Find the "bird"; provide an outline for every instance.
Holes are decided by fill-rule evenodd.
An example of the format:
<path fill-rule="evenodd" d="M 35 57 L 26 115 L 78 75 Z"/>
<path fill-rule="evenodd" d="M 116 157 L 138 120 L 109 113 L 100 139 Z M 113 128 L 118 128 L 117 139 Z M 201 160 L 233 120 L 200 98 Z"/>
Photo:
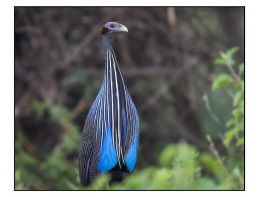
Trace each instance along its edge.
<path fill-rule="evenodd" d="M 109 172 L 112 176 L 112 180 L 116 181 L 120 181 L 133 171 L 137 158 L 139 131 L 139 120 L 137 110 L 133 102 L 125 83 L 111 43 L 111 38 L 115 35 L 122 32 L 128 33 L 128 29 L 123 25 L 116 22 L 108 22 L 101 27 L 100 31 L 105 51 L 105 63 L 104 76 L 102 84 L 98 94 L 87 115 L 81 136 L 81 140 L 79 150 L 78 166 L 80 179 L 82 186 L 86 186 L 94 182 L 94 181 L 98 175 Z"/>

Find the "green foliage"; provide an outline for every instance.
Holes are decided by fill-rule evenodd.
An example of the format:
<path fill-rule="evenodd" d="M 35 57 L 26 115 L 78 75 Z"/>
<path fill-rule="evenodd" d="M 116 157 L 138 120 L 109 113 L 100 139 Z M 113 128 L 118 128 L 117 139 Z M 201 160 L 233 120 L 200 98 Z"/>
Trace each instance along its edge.
<path fill-rule="evenodd" d="M 213 82 L 212 89 L 213 90 L 219 89 L 226 85 L 229 89 L 231 86 L 235 88 L 230 89 L 235 92 L 231 92 L 233 102 L 233 106 L 232 115 L 228 122 L 225 124 L 228 130 L 225 134 L 224 141 L 224 145 L 228 147 L 232 145 L 231 141 L 235 141 L 235 146 L 241 146 L 243 149 L 244 143 L 244 82 L 243 78 L 244 68 L 244 63 L 240 64 L 238 68 L 240 73 L 236 73 L 234 68 L 236 65 L 233 56 L 238 49 L 238 47 L 234 47 L 225 53 L 221 52 L 220 53 L 221 58 L 216 59 L 215 62 L 216 64 L 220 64 L 224 66 L 229 69 L 229 74 L 225 73 L 221 73 Z M 232 151 L 237 151 L 234 147 Z"/>
<path fill-rule="evenodd" d="M 86 188 L 82 187 L 79 189 L 83 190 L 87 189 L 88 190 L 108 190 L 110 189 L 109 182 L 111 178 L 111 176 L 107 173 L 105 174 L 103 174 L 98 177 L 97 178 L 91 185 Z"/>
<path fill-rule="evenodd" d="M 193 146 L 183 143 L 178 143 L 180 144 L 169 145 L 162 151 L 159 157 L 159 166 L 151 166 L 135 172 L 131 175 L 125 178 L 125 180 L 121 183 L 113 183 L 109 185 L 108 184 L 110 176 L 107 174 L 101 176 L 90 186 L 80 189 L 93 190 L 104 190 L 108 189 L 113 190 L 191 190 L 216 190 L 220 189 L 225 190 L 237 189 L 235 190 L 243 189 L 240 169 L 237 167 L 231 172 L 226 171 L 225 167 L 222 162 L 209 153 L 201 153 Z"/>
<path fill-rule="evenodd" d="M 244 180 L 244 64 L 242 63 L 238 66 L 233 58 L 234 54 L 238 49 L 238 47 L 234 47 L 225 53 L 221 52 L 220 53 L 221 58 L 216 59 L 214 63 L 223 65 L 228 71 L 228 73 L 221 73 L 213 82 L 212 89 L 213 91 L 217 89 L 220 91 L 223 86 L 225 87 L 231 96 L 232 102 L 232 110 L 230 118 L 226 123 L 226 131 L 223 138 L 223 143 L 226 147 L 229 153 L 228 158 L 230 158 L 228 164 L 230 165 L 225 168 L 229 175 L 229 179 L 236 181 L 236 184 L 243 188 Z M 219 80 L 219 76 L 228 76 L 224 83 L 220 85 Z M 241 162 L 234 163 L 234 161 L 239 159 Z M 234 70 L 238 69 L 238 73 Z"/>
<path fill-rule="evenodd" d="M 234 65 L 235 64 L 235 60 L 233 59 L 233 55 L 234 55 L 236 51 L 238 51 L 239 48 L 237 47 L 233 47 L 233 48 L 229 50 L 225 53 L 221 51 L 220 54 L 221 57 L 216 59 L 214 62 L 215 64 L 219 64 L 224 66 L 228 66 L 229 67 Z"/>
<path fill-rule="evenodd" d="M 35 110 L 38 117 L 41 118 L 43 116 L 45 109 L 45 107 L 42 103 L 35 99 L 34 101 L 33 99 L 33 106 Z"/>
<path fill-rule="evenodd" d="M 244 64 L 243 63 L 239 65 L 239 75 L 242 75 L 244 71 Z"/>
<path fill-rule="evenodd" d="M 38 179 L 38 175 L 37 172 L 34 167 L 38 164 L 38 161 L 31 155 L 22 149 L 22 145 L 21 141 L 26 142 L 27 140 L 22 135 L 20 131 L 16 133 L 16 139 L 19 139 L 17 144 L 16 142 L 15 147 L 15 189 L 20 190 L 32 189 L 36 189 L 37 187 L 42 186 L 43 183 L 41 179 Z M 31 181 L 34 180 L 33 182 Z"/>
<path fill-rule="evenodd" d="M 218 75 L 214 81 L 213 80 L 212 90 L 215 90 L 221 88 L 221 87 L 229 85 L 233 80 L 231 76 L 227 74 L 223 73 L 223 74 Z"/>
<path fill-rule="evenodd" d="M 53 122 L 55 122 L 63 128 L 64 134 L 62 135 L 62 139 L 60 139 L 60 143 L 55 146 L 51 154 L 47 154 L 43 156 L 43 158 L 36 157 L 28 153 L 23 150 L 23 146 L 26 144 L 32 145 L 34 143 L 28 141 L 22 134 L 22 132 L 16 132 L 15 155 L 15 165 L 16 169 L 15 178 L 15 189 L 20 190 L 32 189 L 37 190 L 40 188 L 57 189 L 63 189 L 74 190 L 78 189 L 79 181 L 77 170 L 77 160 L 75 159 L 70 160 L 68 158 L 72 153 L 77 152 L 79 144 L 80 137 L 80 133 L 77 127 L 74 125 L 72 123 L 73 114 L 66 109 L 62 106 L 54 105 L 51 100 L 49 100 L 42 102 L 35 100 L 34 103 L 35 110 L 41 117 L 43 113 L 48 112 Z M 40 109 L 40 113 L 36 111 Z"/>

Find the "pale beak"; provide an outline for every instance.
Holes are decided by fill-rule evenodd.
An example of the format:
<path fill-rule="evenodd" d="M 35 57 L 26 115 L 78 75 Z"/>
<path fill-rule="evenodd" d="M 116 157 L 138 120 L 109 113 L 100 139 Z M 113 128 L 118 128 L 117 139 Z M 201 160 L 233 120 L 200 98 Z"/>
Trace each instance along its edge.
<path fill-rule="evenodd" d="M 125 26 L 120 24 L 119 29 L 118 27 L 118 32 L 128 32 L 128 30 Z"/>

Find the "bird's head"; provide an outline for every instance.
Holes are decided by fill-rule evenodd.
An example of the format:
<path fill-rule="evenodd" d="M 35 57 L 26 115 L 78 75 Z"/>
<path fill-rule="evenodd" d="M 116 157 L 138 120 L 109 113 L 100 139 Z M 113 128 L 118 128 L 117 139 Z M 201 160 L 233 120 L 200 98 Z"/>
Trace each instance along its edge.
<path fill-rule="evenodd" d="M 103 35 L 111 35 L 115 33 L 122 32 L 128 32 L 128 29 L 123 25 L 116 22 L 108 22 L 104 25 L 103 25 L 100 31 L 100 34 Z"/>

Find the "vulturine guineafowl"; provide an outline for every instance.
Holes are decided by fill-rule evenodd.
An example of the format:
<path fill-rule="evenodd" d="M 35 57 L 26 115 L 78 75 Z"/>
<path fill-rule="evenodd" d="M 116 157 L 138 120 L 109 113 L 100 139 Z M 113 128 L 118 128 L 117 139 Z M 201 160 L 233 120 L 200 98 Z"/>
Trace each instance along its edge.
<path fill-rule="evenodd" d="M 137 111 L 125 84 L 113 49 L 111 44 L 110 39 L 115 33 L 124 32 L 128 32 L 126 27 L 116 22 L 108 22 L 102 27 L 100 31 L 106 52 L 105 57 L 105 65 L 104 78 L 99 92 L 86 118 L 85 124 L 82 132 L 82 136 L 79 153 L 79 173 L 82 185 L 86 185 L 93 182 L 97 175 L 102 173 L 109 172 L 112 174 L 114 180 L 120 180 L 127 174 L 132 172 L 136 162 L 138 145 L 139 125 L 139 121 Z"/>

